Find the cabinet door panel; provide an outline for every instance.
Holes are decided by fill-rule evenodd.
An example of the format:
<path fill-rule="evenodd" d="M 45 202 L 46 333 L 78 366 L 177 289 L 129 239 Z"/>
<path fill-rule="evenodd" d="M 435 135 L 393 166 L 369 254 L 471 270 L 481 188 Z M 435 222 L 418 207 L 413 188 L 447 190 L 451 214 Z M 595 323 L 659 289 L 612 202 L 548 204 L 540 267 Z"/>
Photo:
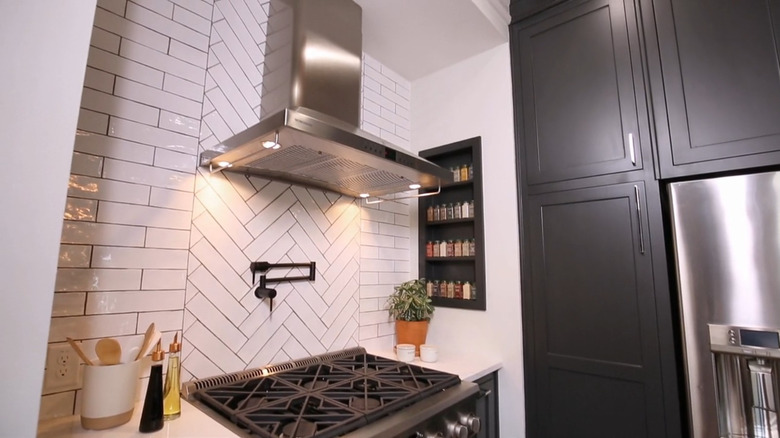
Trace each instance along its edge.
<path fill-rule="evenodd" d="M 645 212 L 643 182 L 529 196 L 529 232 L 534 316 L 535 350 L 537 378 L 535 382 L 542 436 L 557 437 L 574 436 L 664 436 L 664 418 L 655 306 L 652 260 L 645 246 L 647 219 L 637 211 L 637 201 Z M 617 412 L 628 429 L 610 435 L 600 419 L 609 418 Z M 591 392 L 599 391 L 600 397 L 573 398 L 571 386 L 560 382 L 568 382 Z M 576 425 L 577 434 L 565 424 Z M 637 401 L 624 403 L 637 397 Z"/>
<path fill-rule="evenodd" d="M 669 166 L 732 158 L 780 150 L 780 79 L 778 46 L 780 35 L 780 0 L 740 2 L 717 0 L 704 3 L 684 0 L 664 0 L 655 3 L 658 39 L 668 115 L 671 157 L 668 152 L 660 154 L 667 177 L 678 175 Z M 726 170 L 745 166 L 735 161 L 722 161 L 702 170 Z"/>
<path fill-rule="evenodd" d="M 639 52 L 636 43 L 636 21 L 628 18 L 633 16 L 633 3 L 611 0 L 594 0 L 517 31 L 515 37 L 519 47 L 521 96 L 526 147 L 525 162 L 529 185 L 612 173 L 641 168 L 640 138 L 631 54 Z"/>

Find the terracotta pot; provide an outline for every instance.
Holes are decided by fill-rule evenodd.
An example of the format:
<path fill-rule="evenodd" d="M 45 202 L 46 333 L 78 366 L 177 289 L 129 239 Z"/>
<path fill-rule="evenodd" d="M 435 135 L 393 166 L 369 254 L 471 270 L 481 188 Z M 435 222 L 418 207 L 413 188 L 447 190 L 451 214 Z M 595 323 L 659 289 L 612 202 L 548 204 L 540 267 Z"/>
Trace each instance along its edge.
<path fill-rule="evenodd" d="M 420 345 L 425 344 L 429 323 L 429 321 L 408 321 L 396 320 L 396 334 L 397 344 L 413 344 L 416 348 L 416 355 L 419 356 L 420 351 L 419 349 Z"/>

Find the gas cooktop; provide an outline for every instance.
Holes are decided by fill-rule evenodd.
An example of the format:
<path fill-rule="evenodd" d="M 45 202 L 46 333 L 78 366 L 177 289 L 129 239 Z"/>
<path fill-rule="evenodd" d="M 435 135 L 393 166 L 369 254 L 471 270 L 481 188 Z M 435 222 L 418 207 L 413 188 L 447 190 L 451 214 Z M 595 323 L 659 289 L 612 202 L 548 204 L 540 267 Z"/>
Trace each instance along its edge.
<path fill-rule="evenodd" d="M 461 383 L 458 376 L 366 353 L 361 347 L 264 368 L 236 373 L 190 382 L 185 385 L 185 396 L 201 409 L 208 408 L 239 429 L 243 435 L 266 438 L 326 438 L 342 436 L 375 421 L 404 409 L 420 401 Z"/>

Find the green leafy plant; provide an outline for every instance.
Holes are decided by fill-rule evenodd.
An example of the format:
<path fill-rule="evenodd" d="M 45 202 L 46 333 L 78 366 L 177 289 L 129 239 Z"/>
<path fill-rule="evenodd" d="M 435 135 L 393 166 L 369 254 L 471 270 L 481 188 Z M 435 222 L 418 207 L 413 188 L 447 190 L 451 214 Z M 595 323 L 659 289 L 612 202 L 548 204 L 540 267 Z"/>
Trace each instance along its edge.
<path fill-rule="evenodd" d="M 426 291 L 426 283 L 424 279 L 413 279 L 394 287 L 395 291 L 388 299 L 388 309 L 389 313 L 394 319 L 406 321 L 429 321 L 434 311 L 434 307 Z"/>

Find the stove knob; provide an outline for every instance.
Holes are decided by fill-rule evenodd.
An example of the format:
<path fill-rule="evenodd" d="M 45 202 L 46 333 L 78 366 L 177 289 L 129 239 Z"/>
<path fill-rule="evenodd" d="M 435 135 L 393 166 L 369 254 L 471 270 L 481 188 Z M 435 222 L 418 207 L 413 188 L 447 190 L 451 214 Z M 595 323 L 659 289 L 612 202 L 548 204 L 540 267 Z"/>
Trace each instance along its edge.
<path fill-rule="evenodd" d="M 468 428 L 469 431 L 475 434 L 478 434 L 481 428 L 481 423 L 480 418 L 473 414 L 461 414 L 459 417 L 460 424 L 461 424 Z"/>
<path fill-rule="evenodd" d="M 469 432 L 467 428 L 463 425 L 458 423 L 454 423 L 447 422 L 447 438 L 468 438 Z"/>

